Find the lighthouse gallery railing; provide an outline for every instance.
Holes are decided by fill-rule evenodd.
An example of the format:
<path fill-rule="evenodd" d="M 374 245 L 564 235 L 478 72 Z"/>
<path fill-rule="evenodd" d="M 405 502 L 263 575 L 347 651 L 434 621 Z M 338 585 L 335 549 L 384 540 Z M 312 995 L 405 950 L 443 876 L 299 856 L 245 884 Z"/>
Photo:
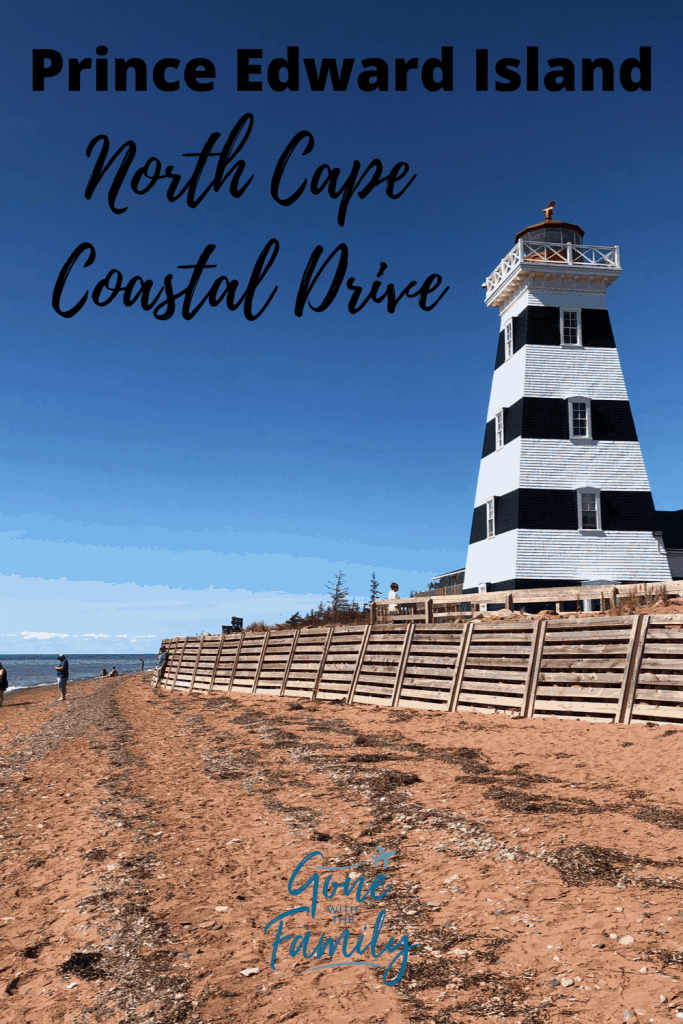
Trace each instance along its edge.
<path fill-rule="evenodd" d="M 522 263 L 536 264 L 541 263 L 564 264 L 568 266 L 582 266 L 603 267 L 620 270 L 619 246 L 602 246 L 567 243 L 531 242 L 521 239 L 504 258 L 482 285 L 486 290 L 487 299 Z"/>

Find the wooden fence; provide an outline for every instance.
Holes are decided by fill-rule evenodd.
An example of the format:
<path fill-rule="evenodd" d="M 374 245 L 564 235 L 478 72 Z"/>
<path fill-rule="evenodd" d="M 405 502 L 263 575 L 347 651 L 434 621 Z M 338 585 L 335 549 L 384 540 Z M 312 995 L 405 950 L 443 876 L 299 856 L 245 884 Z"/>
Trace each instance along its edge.
<path fill-rule="evenodd" d="M 371 606 L 371 624 L 393 621 L 430 623 L 450 620 L 464 611 L 463 606 L 474 608 L 496 606 L 511 610 L 516 606 L 525 606 L 542 604 L 555 606 L 556 611 L 582 611 L 615 609 L 623 599 L 633 594 L 652 597 L 659 594 L 671 597 L 683 596 L 683 580 L 654 583 L 563 587 L 480 592 L 476 593 L 441 595 L 437 592 L 425 592 L 410 598 L 386 599 L 375 601 Z M 599 607 L 595 609 L 588 607 L 588 602 L 595 602 Z M 564 608 L 568 604 L 573 605 L 571 609 Z"/>
<path fill-rule="evenodd" d="M 395 708 L 427 708 L 463 712 L 505 712 L 526 717 L 555 717 L 619 723 L 652 722 L 683 724 L 683 615 L 640 615 L 587 618 L 571 618 L 516 621 L 480 619 L 441 625 L 411 622 L 399 625 L 349 626 L 178 638 L 164 642 L 170 654 L 158 688 L 201 694 L 250 693 L 301 699 L 336 699 Z"/>

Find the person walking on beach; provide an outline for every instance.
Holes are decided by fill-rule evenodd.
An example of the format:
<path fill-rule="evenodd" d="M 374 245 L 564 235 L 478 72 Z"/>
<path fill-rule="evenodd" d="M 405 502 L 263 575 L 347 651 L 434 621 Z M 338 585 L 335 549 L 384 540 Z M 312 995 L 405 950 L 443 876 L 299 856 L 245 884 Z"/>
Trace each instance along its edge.
<path fill-rule="evenodd" d="M 5 692 L 8 686 L 8 681 L 6 669 L 5 669 L 0 662 L 0 706 L 2 706 Z"/>
<path fill-rule="evenodd" d="M 60 695 L 59 700 L 63 703 L 66 699 L 66 694 L 67 684 L 69 677 L 69 662 L 64 654 L 60 654 L 58 657 L 59 665 L 55 666 L 57 672 Z"/>
<path fill-rule="evenodd" d="M 141 672 L 144 672 L 144 668 L 145 662 L 144 664 L 144 659 L 140 658 L 141 664 Z"/>
<path fill-rule="evenodd" d="M 159 654 L 155 666 L 152 684 L 155 689 L 162 679 L 168 657 L 168 652 L 165 646 L 161 645 Z"/>

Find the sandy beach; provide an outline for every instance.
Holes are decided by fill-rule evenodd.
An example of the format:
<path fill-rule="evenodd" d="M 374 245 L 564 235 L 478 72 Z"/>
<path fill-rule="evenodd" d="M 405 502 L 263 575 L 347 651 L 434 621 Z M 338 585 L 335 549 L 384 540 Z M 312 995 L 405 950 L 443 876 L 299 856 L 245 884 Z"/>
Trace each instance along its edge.
<path fill-rule="evenodd" d="M 238 695 L 207 698 L 153 692 L 140 675 L 70 685 L 67 705 L 56 703 L 56 686 L 11 692 L 0 710 L 0 908 L 0 1019 L 14 1024 L 139 1021 L 180 1022 L 388 1022 L 392 1024 L 473 1024 L 489 1020 L 530 1023 L 674 1020 L 683 1013 L 683 873 L 680 765 L 683 731 L 672 728 L 511 719 L 498 715 L 405 711 Z M 286 919 L 288 935 L 312 933 L 310 946 L 281 944 L 272 969 L 274 925 L 264 934 L 267 923 L 290 908 L 311 903 L 312 886 L 295 896 L 287 891 L 288 880 L 301 859 L 315 850 L 320 882 L 337 867 L 336 881 L 360 874 L 386 897 L 357 903 L 353 893 L 319 894 L 317 914 Z M 310 953 L 320 936 L 371 934 L 380 910 L 387 911 L 380 940 L 359 965 Z M 382 976 L 394 953 L 373 954 L 405 934 L 412 944 L 402 979 L 391 987 Z M 384 869 L 377 847 L 392 854 Z"/>

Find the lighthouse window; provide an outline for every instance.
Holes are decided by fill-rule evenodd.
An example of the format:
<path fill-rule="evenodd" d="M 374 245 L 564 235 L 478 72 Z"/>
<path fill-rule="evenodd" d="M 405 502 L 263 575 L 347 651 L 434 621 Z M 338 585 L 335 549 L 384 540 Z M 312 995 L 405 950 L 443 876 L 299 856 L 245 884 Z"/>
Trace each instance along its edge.
<path fill-rule="evenodd" d="M 511 320 L 505 326 L 504 330 L 505 340 L 505 359 L 507 360 L 513 356 L 513 325 Z"/>
<path fill-rule="evenodd" d="M 561 322 L 562 344 L 566 346 L 581 346 L 580 320 L 580 311 L 575 309 L 561 309 Z"/>
<path fill-rule="evenodd" d="M 572 402 L 572 436 L 577 437 L 586 437 L 588 432 L 587 429 L 587 403 L 583 402 Z"/>
<path fill-rule="evenodd" d="M 486 503 L 487 531 L 487 539 L 495 536 L 495 498 L 489 498 Z"/>
<path fill-rule="evenodd" d="M 504 446 L 504 414 L 503 410 L 499 410 L 495 415 L 495 445 L 497 451 Z"/>
<path fill-rule="evenodd" d="M 595 491 L 582 491 L 578 493 L 579 505 L 579 528 L 583 530 L 596 530 L 600 529 L 600 500 L 599 493 Z"/>

